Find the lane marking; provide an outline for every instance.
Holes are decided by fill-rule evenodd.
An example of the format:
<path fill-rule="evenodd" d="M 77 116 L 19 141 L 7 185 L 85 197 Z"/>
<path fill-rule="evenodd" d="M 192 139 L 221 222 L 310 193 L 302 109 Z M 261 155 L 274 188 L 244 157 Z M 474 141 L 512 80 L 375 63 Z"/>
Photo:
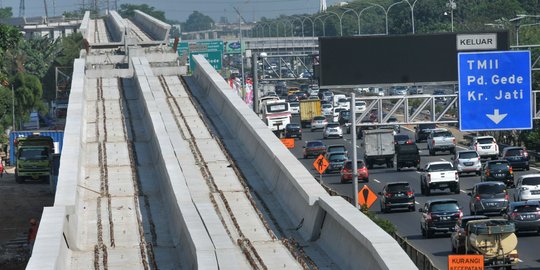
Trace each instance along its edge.
<path fill-rule="evenodd" d="M 465 191 L 460 189 L 461 192 L 466 194 L 468 192 Z"/>
<path fill-rule="evenodd" d="M 447 161 L 443 158 L 440 158 L 440 160 L 445 161 Z"/>
<path fill-rule="evenodd" d="M 420 203 L 416 201 L 415 200 L 415 204 L 419 205 Z"/>
<path fill-rule="evenodd" d="M 375 179 L 372 180 L 376 181 L 374 182 L 381 183 L 379 180 Z"/>

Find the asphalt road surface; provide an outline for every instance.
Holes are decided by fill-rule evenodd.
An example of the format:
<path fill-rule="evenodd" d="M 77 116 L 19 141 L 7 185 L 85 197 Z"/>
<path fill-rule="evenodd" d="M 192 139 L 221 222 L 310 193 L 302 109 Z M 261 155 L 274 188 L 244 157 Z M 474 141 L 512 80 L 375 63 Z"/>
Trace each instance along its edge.
<path fill-rule="evenodd" d="M 373 204 L 370 210 L 377 213 L 381 217 L 387 219 L 396 225 L 400 234 L 409 239 L 414 246 L 422 252 L 429 256 L 438 269 L 447 269 L 447 257 L 451 252 L 451 245 L 449 235 L 443 235 L 437 234 L 434 238 L 425 239 L 421 236 L 420 227 L 420 212 L 396 211 L 386 214 L 380 213 L 379 200 Z M 469 202 L 470 198 L 467 194 L 474 184 L 480 182 L 480 176 L 466 175 L 460 177 L 461 194 L 454 194 L 446 191 L 440 192 L 433 190 L 432 195 L 428 198 L 420 193 L 420 174 L 413 168 L 404 168 L 401 172 L 397 172 L 395 168 L 387 168 L 383 166 L 376 166 L 368 172 L 370 180 L 368 186 L 376 193 L 382 190 L 385 183 L 396 181 L 408 181 L 414 189 L 418 208 L 430 199 L 447 198 L 456 198 L 463 209 L 464 215 L 470 215 Z M 520 260 L 519 269 L 540 269 L 540 236 L 536 234 L 524 235 L 518 235 L 518 252 Z M 322 130 L 311 132 L 309 128 L 304 128 L 302 141 L 296 141 L 295 146 L 291 151 L 306 168 L 319 180 L 319 175 L 313 166 L 314 158 L 302 159 L 302 145 L 305 140 L 322 140 Z M 323 175 L 322 181 L 331 188 L 343 195 L 353 197 L 353 183 L 340 184 L 340 173 L 333 174 Z M 450 152 L 438 152 L 436 156 L 429 156 L 425 143 L 419 143 L 421 158 L 421 167 L 431 161 L 451 160 Z M 344 132 L 344 139 L 329 139 L 323 140 L 327 145 L 334 144 L 345 144 L 349 150 L 349 157 L 352 158 L 352 144 L 351 135 Z M 515 179 L 524 174 L 539 173 L 539 169 L 531 167 L 531 171 L 515 171 Z M 357 157 L 363 159 L 363 150 L 360 146 L 361 140 L 357 140 Z M 408 133 L 410 137 L 414 139 L 414 134 L 409 130 L 402 128 L 401 133 Z M 298 116 L 293 117 L 293 123 L 299 123 Z M 513 198 L 513 189 L 510 189 L 510 198 Z M 359 190 L 364 183 L 359 182 Z"/>

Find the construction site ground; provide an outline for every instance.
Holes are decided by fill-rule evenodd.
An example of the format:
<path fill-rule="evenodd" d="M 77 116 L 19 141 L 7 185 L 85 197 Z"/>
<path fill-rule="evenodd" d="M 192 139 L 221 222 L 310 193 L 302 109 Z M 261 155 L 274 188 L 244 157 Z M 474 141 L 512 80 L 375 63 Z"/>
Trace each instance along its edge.
<path fill-rule="evenodd" d="M 29 219 L 34 218 L 40 220 L 44 207 L 53 205 L 54 197 L 50 192 L 49 188 L 49 184 L 42 182 L 32 182 L 28 181 L 22 184 L 16 183 L 14 177 L 14 167 L 7 167 L 6 173 L 0 179 L 0 264 L 0 269 L 7 270 L 24 269 L 29 257 L 29 250 L 27 246 L 27 235 L 29 228 Z"/>

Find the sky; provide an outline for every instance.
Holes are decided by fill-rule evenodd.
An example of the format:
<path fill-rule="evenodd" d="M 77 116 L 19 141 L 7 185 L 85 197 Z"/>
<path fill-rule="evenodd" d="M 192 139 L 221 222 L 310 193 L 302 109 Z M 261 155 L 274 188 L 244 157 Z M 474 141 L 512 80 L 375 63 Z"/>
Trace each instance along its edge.
<path fill-rule="evenodd" d="M 147 4 L 154 7 L 157 10 L 165 11 L 166 18 L 170 20 L 177 20 L 183 23 L 192 12 L 196 10 L 214 19 L 217 23 L 220 17 L 224 16 L 228 18 L 230 22 L 238 21 L 238 17 L 235 12 L 233 6 L 238 9 L 246 21 L 257 21 L 262 17 L 273 18 L 283 14 L 287 15 L 309 13 L 309 14 L 316 13 L 319 8 L 319 0 L 159 0 L 153 1 L 123 0 L 117 0 L 118 7 L 122 4 Z M 65 11 L 70 11 L 77 10 L 82 7 L 84 2 L 87 6 L 95 0 L 45 0 L 47 3 L 49 16 L 59 16 Z M 40 0 L 25 0 L 25 15 L 28 17 L 45 15 L 44 6 L 44 1 Z M 14 17 L 19 16 L 19 5 L 22 0 L 0 0 L 0 7 L 12 7 Z M 113 8 L 115 0 L 99 0 L 102 6 L 106 6 L 107 1 Z M 343 0 L 327 0 L 327 7 Z"/>

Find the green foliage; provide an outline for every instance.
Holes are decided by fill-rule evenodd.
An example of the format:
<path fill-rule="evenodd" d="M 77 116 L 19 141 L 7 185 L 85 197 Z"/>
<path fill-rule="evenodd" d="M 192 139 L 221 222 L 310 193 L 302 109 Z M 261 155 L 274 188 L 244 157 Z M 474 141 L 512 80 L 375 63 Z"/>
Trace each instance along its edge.
<path fill-rule="evenodd" d="M 132 18 L 135 14 L 135 10 L 138 10 L 147 14 L 157 19 L 162 21 L 166 21 L 165 14 L 163 11 L 156 10 L 154 7 L 149 6 L 146 4 L 137 5 L 131 4 L 121 4 L 119 9 L 118 12 L 122 17 Z"/>
<path fill-rule="evenodd" d="M 0 132 L 1 130 L 3 135 L 3 130 L 4 130 L 9 127 L 12 126 L 12 93 L 10 88 L 8 87 L 0 86 Z"/>
<path fill-rule="evenodd" d="M 53 63 L 55 59 L 59 54 L 61 50 L 59 39 L 55 40 L 45 37 L 38 38 L 34 38 L 22 43 L 19 52 L 23 59 L 24 65 L 24 70 L 31 74 L 35 75 L 39 78 L 43 78 L 45 74 L 49 68 Z"/>
<path fill-rule="evenodd" d="M 12 17 L 13 16 L 12 7 L 6 7 L 4 8 L 0 8 L 0 19 L 7 19 Z"/>
<path fill-rule="evenodd" d="M 22 39 L 22 35 L 18 29 L 14 27 L 8 25 L 0 24 L 0 54 L 4 51 L 15 48 L 17 47 L 19 43 Z"/>
<path fill-rule="evenodd" d="M 29 115 L 33 110 L 37 110 L 41 113 L 46 113 L 47 109 L 46 105 L 42 100 L 43 91 L 42 88 L 42 84 L 37 76 L 26 73 L 19 73 L 14 77 L 13 82 L 15 90 L 15 108 L 17 119 L 28 119 Z"/>
<path fill-rule="evenodd" d="M 390 234 L 391 234 L 395 233 L 397 229 L 395 225 L 389 221 L 385 219 L 382 219 L 378 217 L 372 212 L 370 212 L 366 205 L 362 205 L 361 207 L 361 211 L 375 223 L 385 231 Z"/>
<path fill-rule="evenodd" d="M 208 16 L 203 14 L 198 11 L 193 11 L 193 13 L 189 16 L 184 25 L 184 29 L 182 30 L 189 32 L 194 31 L 198 31 L 211 29 L 214 24 L 214 21 Z"/>

